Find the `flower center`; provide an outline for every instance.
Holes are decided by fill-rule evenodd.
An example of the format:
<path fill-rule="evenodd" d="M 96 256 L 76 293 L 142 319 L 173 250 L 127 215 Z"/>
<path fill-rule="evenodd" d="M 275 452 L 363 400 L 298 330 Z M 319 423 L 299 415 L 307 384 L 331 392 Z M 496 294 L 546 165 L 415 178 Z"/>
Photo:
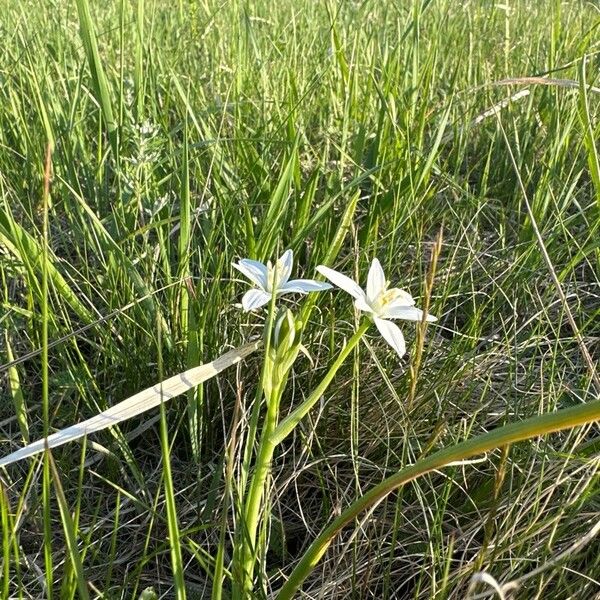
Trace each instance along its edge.
<path fill-rule="evenodd" d="M 282 268 L 278 261 L 273 265 L 271 261 L 267 261 L 267 271 L 266 292 L 272 293 L 277 290 L 278 280 L 281 278 L 278 276 L 282 269 Z"/>
<path fill-rule="evenodd" d="M 374 311 L 378 313 L 385 310 L 389 305 L 396 303 L 400 300 L 407 305 L 411 305 L 413 301 L 411 296 L 406 292 L 398 288 L 393 288 L 384 290 L 377 296 L 372 304 Z"/>

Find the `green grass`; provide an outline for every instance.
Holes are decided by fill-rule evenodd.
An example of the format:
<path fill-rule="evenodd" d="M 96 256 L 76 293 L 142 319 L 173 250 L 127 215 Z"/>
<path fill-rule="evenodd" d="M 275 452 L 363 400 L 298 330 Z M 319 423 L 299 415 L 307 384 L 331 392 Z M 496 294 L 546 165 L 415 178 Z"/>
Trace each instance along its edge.
<path fill-rule="evenodd" d="M 600 338 L 599 11 L 592 2 L 448 0 L 325 1 L 111 0 L 101 3 L 78 0 L 6 0 L 0 17 L 0 456 L 49 432 L 84 419 L 172 375 L 206 362 L 261 333 L 265 313 L 243 314 L 236 304 L 247 287 L 229 266 L 242 256 L 266 261 L 291 246 L 302 276 L 313 277 L 315 265 L 333 258 L 333 266 L 364 281 L 371 257 L 378 256 L 391 280 L 422 298 L 429 259 L 440 227 L 445 230 L 429 309 L 440 321 L 428 328 L 421 356 L 415 326 L 403 324 L 410 352 L 401 362 L 371 330 L 321 399 L 275 453 L 267 560 L 256 588 L 272 595 L 281 588 L 304 552 L 336 515 L 387 477 L 435 452 L 512 422 L 595 400 Z M 156 410 L 53 452 L 50 459 L 29 459 L 0 471 L 0 598 L 82 597 L 81 585 L 95 598 L 137 598 L 151 585 L 160 597 L 229 598 L 235 522 L 248 463 L 244 453 L 261 366 L 259 353 Z M 516 598 L 593 598 L 600 593 L 600 545 L 598 538 L 600 443 L 597 424 L 525 441 L 419 477 L 386 499 L 337 536 L 303 587 L 306 597 L 450 599 L 473 597 L 491 587 L 470 582 L 482 570 L 501 583 L 520 582 Z M 326 292 L 298 302 L 309 319 L 302 338 L 315 364 L 300 356 L 281 401 L 286 416 L 316 387 L 359 322 L 346 295 Z M 53 146 L 50 195 L 44 197 L 44 164 L 48 144 Z M 214 574 L 224 578 L 222 597 L 211 589 Z"/>

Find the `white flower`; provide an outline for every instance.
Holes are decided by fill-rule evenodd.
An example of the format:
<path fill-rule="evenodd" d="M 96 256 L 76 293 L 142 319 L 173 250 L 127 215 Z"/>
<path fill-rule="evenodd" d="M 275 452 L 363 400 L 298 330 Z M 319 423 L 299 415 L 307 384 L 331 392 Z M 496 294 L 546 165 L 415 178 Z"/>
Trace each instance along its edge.
<path fill-rule="evenodd" d="M 366 292 L 353 280 L 339 272 L 321 265 L 317 267 L 317 271 L 326 277 L 334 284 L 354 297 L 356 309 L 370 313 L 380 333 L 386 341 L 397 353 L 401 357 L 406 353 L 406 347 L 404 337 L 400 329 L 389 319 L 401 319 L 413 321 L 423 321 L 423 311 L 415 307 L 415 301 L 409 293 L 398 288 L 390 288 L 378 259 L 374 258 L 368 274 Z M 428 314 L 425 319 L 430 322 L 437 321 L 437 318 Z"/>
<path fill-rule="evenodd" d="M 289 280 L 293 266 L 293 251 L 289 249 L 277 260 L 274 266 L 269 260 L 266 264 L 250 259 L 243 259 L 231 265 L 254 283 L 257 287 L 252 289 L 245 293 L 242 299 L 242 306 L 246 312 L 260 307 L 268 303 L 272 297 L 290 293 L 305 293 L 330 289 L 331 285 L 327 283 L 309 279 L 301 279 Z"/>

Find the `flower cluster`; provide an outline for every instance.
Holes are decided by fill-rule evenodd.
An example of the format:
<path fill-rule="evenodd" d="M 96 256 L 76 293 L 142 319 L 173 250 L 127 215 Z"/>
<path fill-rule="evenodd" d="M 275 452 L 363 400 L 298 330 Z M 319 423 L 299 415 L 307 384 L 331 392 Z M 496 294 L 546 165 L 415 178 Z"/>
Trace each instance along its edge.
<path fill-rule="evenodd" d="M 362 289 L 354 280 L 335 270 L 322 265 L 317 266 L 317 271 L 331 281 L 334 285 L 350 294 L 354 299 L 355 307 L 370 316 L 384 339 L 396 352 L 401 357 L 406 353 L 406 346 L 403 334 L 397 325 L 392 320 L 426 321 L 433 322 L 438 319 L 415 307 L 415 301 L 409 293 L 399 288 L 390 288 L 379 260 L 375 258 L 372 262 L 368 273 L 366 290 Z M 270 260 L 266 265 L 251 259 L 243 259 L 233 266 L 257 286 L 245 293 L 242 299 L 242 306 L 247 312 L 268 304 L 272 298 L 291 293 L 305 293 L 328 290 L 332 287 L 329 283 L 321 282 L 311 279 L 289 279 L 293 268 L 293 250 L 286 250 L 273 266 Z"/>

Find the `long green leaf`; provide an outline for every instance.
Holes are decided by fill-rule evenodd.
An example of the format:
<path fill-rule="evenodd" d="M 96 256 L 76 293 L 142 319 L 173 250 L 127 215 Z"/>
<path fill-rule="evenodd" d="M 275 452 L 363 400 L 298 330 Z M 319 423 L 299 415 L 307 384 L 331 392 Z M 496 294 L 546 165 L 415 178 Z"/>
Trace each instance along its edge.
<path fill-rule="evenodd" d="M 50 257 L 45 262 L 42 248 L 35 238 L 30 235 L 24 228 L 15 221 L 12 215 L 8 210 L 0 209 L 0 243 L 12 254 L 26 266 L 31 275 L 31 284 L 35 285 L 34 275 L 39 275 L 44 267 L 47 269 L 48 277 L 58 294 L 71 308 L 80 317 L 87 323 L 93 322 L 94 318 L 91 312 L 79 299 L 73 291 Z"/>
<path fill-rule="evenodd" d="M 80 32 L 90 69 L 94 91 L 97 100 L 100 105 L 106 127 L 110 145 L 117 160 L 118 158 L 118 132 L 117 123 L 114 117 L 110 97 L 108 82 L 100 57 L 95 30 L 90 11 L 88 0 L 76 0 L 80 26 Z"/>
<path fill-rule="evenodd" d="M 55 492 L 58 503 L 65 536 L 68 556 L 74 571 L 76 577 L 79 596 L 77 596 L 83 600 L 89 599 L 89 595 L 84 575 L 82 560 L 77 545 L 77 539 L 75 525 L 72 518 L 67 502 L 56 465 L 50 453 L 48 453 L 49 462 L 51 469 Z"/>
<path fill-rule="evenodd" d="M 595 192 L 597 206 L 600 210 L 600 160 L 596 146 L 597 132 L 595 132 L 590 115 L 590 109 L 588 97 L 588 87 L 586 83 L 586 74 L 585 70 L 586 60 L 585 54 L 581 61 L 580 78 L 579 113 L 584 135 L 583 138 L 585 147 L 587 151 L 587 160 L 591 178 Z"/>
<path fill-rule="evenodd" d="M 21 385 L 18 368 L 13 364 L 14 358 L 8 332 L 5 332 L 6 355 L 9 366 L 7 371 L 8 377 L 8 386 L 12 398 L 16 416 L 24 443 L 29 443 L 29 432 L 27 408 Z"/>

